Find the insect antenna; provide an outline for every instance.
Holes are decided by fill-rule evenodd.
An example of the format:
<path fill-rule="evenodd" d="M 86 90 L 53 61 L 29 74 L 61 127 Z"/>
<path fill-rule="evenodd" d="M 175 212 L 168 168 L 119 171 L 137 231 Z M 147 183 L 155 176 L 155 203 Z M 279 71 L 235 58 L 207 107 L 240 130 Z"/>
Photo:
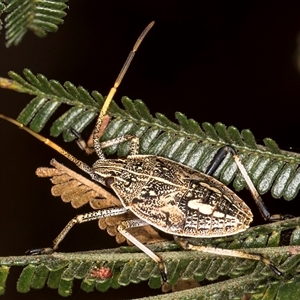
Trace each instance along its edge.
<path fill-rule="evenodd" d="M 1 118 L 19 127 L 19 128 L 24 130 L 39 140 L 58 152 L 72 162 L 79 168 L 91 176 L 93 180 L 94 180 L 98 181 L 102 183 L 104 181 L 98 175 L 94 173 L 93 169 L 85 163 L 79 160 L 70 153 L 55 143 L 41 135 L 26 127 L 26 126 L 12 118 L 9 117 L 2 114 L 0 114 L 0 118 Z"/>
<path fill-rule="evenodd" d="M 129 54 L 118 76 L 105 101 L 102 107 L 98 118 L 96 124 L 93 134 L 93 138 L 94 148 L 96 152 L 99 157 L 99 159 L 105 159 L 100 143 L 98 136 L 101 127 L 102 121 L 107 112 L 113 97 L 115 94 L 119 85 L 120 85 L 122 80 L 130 65 L 138 48 L 146 35 L 153 26 L 155 22 L 153 20 L 144 30 L 139 37 L 136 42 L 133 48 Z"/>
<path fill-rule="evenodd" d="M 100 159 L 105 159 L 103 152 L 101 148 L 102 146 L 100 142 L 98 137 L 103 119 L 107 112 L 113 97 L 116 93 L 117 89 L 121 82 L 138 48 L 146 35 L 155 23 L 153 20 L 144 30 L 139 37 L 136 42 L 133 48 L 129 54 L 117 78 L 106 99 L 102 107 L 98 118 L 96 124 L 93 135 L 93 139 L 95 150 Z M 72 162 L 79 168 L 91 176 L 92 179 L 99 182 L 105 184 L 102 178 L 96 174 L 92 168 L 83 162 L 79 160 L 71 154 L 55 143 L 39 134 L 31 130 L 21 123 L 13 119 L 2 114 L 0 114 L 0 118 L 1 118 L 15 125 L 24 130 L 36 138 L 55 150 Z"/>

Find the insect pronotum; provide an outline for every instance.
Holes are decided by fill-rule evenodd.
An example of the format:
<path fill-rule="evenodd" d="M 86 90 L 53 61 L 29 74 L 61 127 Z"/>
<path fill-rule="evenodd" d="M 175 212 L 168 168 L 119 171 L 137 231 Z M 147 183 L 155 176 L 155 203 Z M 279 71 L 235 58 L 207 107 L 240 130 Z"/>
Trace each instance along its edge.
<path fill-rule="evenodd" d="M 94 148 L 99 158 L 92 167 L 79 160 L 52 141 L 34 132 L 15 120 L 0 114 L 0 117 L 20 127 L 64 156 L 84 171 L 95 181 L 112 189 L 116 194 L 124 207 L 113 207 L 79 215 L 72 219 L 59 234 L 53 242 L 53 247 L 29 250 L 29 254 L 51 253 L 57 249 L 60 243 L 75 224 L 94 220 L 110 216 L 119 215 L 132 211 L 136 218 L 122 222 L 118 227 L 118 231 L 157 263 L 163 280 L 167 281 L 167 270 L 162 258 L 150 250 L 127 231 L 128 228 L 144 226 L 149 224 L 167 233 L 172 234 L 181 246 L 187 249 L 216 254 L 243 258 L 260 261 L 271 268 L 277 276 L 282 274 L 269 259 L 258 254 L 252 254 L 239 251 L 192 245 L 185 237 L 208 238 L 232 235 L 247 229 L 253 218 L 251 211 L 245 203 L 232 191 L 226 186 L 211 176 L 228 153 L 232 155 L 249 188 L 256 203 L 265 220 L 275 220 L 281 217 L 276 215 L 271 216 L 239 159 L 234 149 L 228 146 L 222 147 L 217 153 L 205 174 L 173 161 L 162 157 L 151 155 L 139 155 L 139 138 L 131 136 L 122 136 L 111 141 L 100 143 L 99 134 L 104 117 L 107 113 L 110 103 L 128 68 L 140 44 L 155 22 L 151 22 L 144 30 L 136 42 L 107 97 L 98 117 L 93 134 L 93 140 Z M 120 143 L 127 140 L 131 141 L 130 155 L 124 159 L 106 159 L 102 149 L 105 146 Z"/>

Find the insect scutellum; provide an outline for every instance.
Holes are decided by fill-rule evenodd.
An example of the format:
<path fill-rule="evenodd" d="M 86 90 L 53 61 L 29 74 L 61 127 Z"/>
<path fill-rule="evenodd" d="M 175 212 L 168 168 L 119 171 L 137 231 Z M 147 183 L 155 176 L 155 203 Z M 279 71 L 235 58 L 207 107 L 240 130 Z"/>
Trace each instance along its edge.
<path fill-rule="evenodd" d="M 258 254 L 251 254 L 236 250 L 229 250 L 193 245 L 183 237 L 209 238 L 232 235 L 247 229 L 253 218 L 251 211 L 245 203 L 233 192 L 226 186 L 211 176 L 229 152 L 231 154 L 244 178 L 261 213 L 266 220 L 274 220 L 279 218 L 270 215 L 234 149 L 229 146 L 222 146 L 204 174 L 200 172 L 166 158 L 152 155 L 139 155 L 138 138 L 131 136 L 124 136 L 100 144 L 99 135 L 104 119 L 112 99 L 126 72 L 142 40 L 155 23 L 151 22 L 140 35 L 107 97 L 98 117 L 93 134 L 93 145 L 99 158 L 92 167 L 79 160 L 52 141 L 34 132 L 15 120 L 0 114 L 0 117 L 16 125 L 51 147 L 74 163 L 94 180 L 99 183 L 109 187 L 115 192 L 124 207 L 113 207 L 79 215 L 72 219 L 55 239 L 52 247 L 29 250 L 28 254 L 36 254 L 51 253 L 57 249 L 60 243 L 75 224 L 121 214 L 131 211 L 137 217 L 130 220 L 122 221 L 117 229 L 121 234 L 144 252 L 157 263 L 163 280 L 167 281 L 167 270 L 162 258 L 149 249 L 128 232 L 128 228 L 144 226 L 149 224 L 167 233 L 172 234 L 180 245 L 186 249 L 216 254 L 243 258 L 260 261 L 271 268 L 278 275 L 282 274 L 270 260 Z M 127 140 L 131 142 L 130 155 L 124 159 L 106 159 L 101 148 L 120 143 Z"/>

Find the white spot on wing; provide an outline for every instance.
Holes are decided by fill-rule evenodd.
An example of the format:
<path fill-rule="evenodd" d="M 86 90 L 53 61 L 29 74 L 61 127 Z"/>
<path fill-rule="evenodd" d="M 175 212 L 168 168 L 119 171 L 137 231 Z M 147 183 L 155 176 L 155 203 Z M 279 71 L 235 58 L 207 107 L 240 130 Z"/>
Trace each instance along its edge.
<path fill-rule="evenodd" d="M 201 213 L 207 215 L 211 215 L 213 211 L 213 209 L 215 208 L 208 204 L 205 204 L 198 201 L 200 200 L 190 200 L 188 203 L 188 207 L 192 209 L 197 210 Z"/>
<path fill-rule="evenodd" d="M 213 214 L 214 217 L 220 218 L 224 218 L 225 217 L 224 213 L 218 211 L 214 211 Z M 229 218 L 233 218 L 234 219 L 233 217 L 229 216 L 227 217 Z"/>

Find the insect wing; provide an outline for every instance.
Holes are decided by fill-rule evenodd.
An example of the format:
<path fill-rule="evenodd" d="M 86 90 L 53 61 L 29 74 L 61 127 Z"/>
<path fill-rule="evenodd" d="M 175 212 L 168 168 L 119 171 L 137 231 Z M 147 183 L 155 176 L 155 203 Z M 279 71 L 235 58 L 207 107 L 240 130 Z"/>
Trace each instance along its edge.
<path fill-rule="evenodd" d="M 212 177 L 165 158 L 152 156 L 128 156 L 126 165 L 119 179 L 115 178 L 115 182 L 112 187 L 124 205 L 140 218 L 159 229 L 165 232 L 176 235 L 196 237 L 215 237 L 234 234 L 243 231 L 248 227 L 252 220 L 252 214 L 248 206 L 234 193 L 228 188 Z"/>

